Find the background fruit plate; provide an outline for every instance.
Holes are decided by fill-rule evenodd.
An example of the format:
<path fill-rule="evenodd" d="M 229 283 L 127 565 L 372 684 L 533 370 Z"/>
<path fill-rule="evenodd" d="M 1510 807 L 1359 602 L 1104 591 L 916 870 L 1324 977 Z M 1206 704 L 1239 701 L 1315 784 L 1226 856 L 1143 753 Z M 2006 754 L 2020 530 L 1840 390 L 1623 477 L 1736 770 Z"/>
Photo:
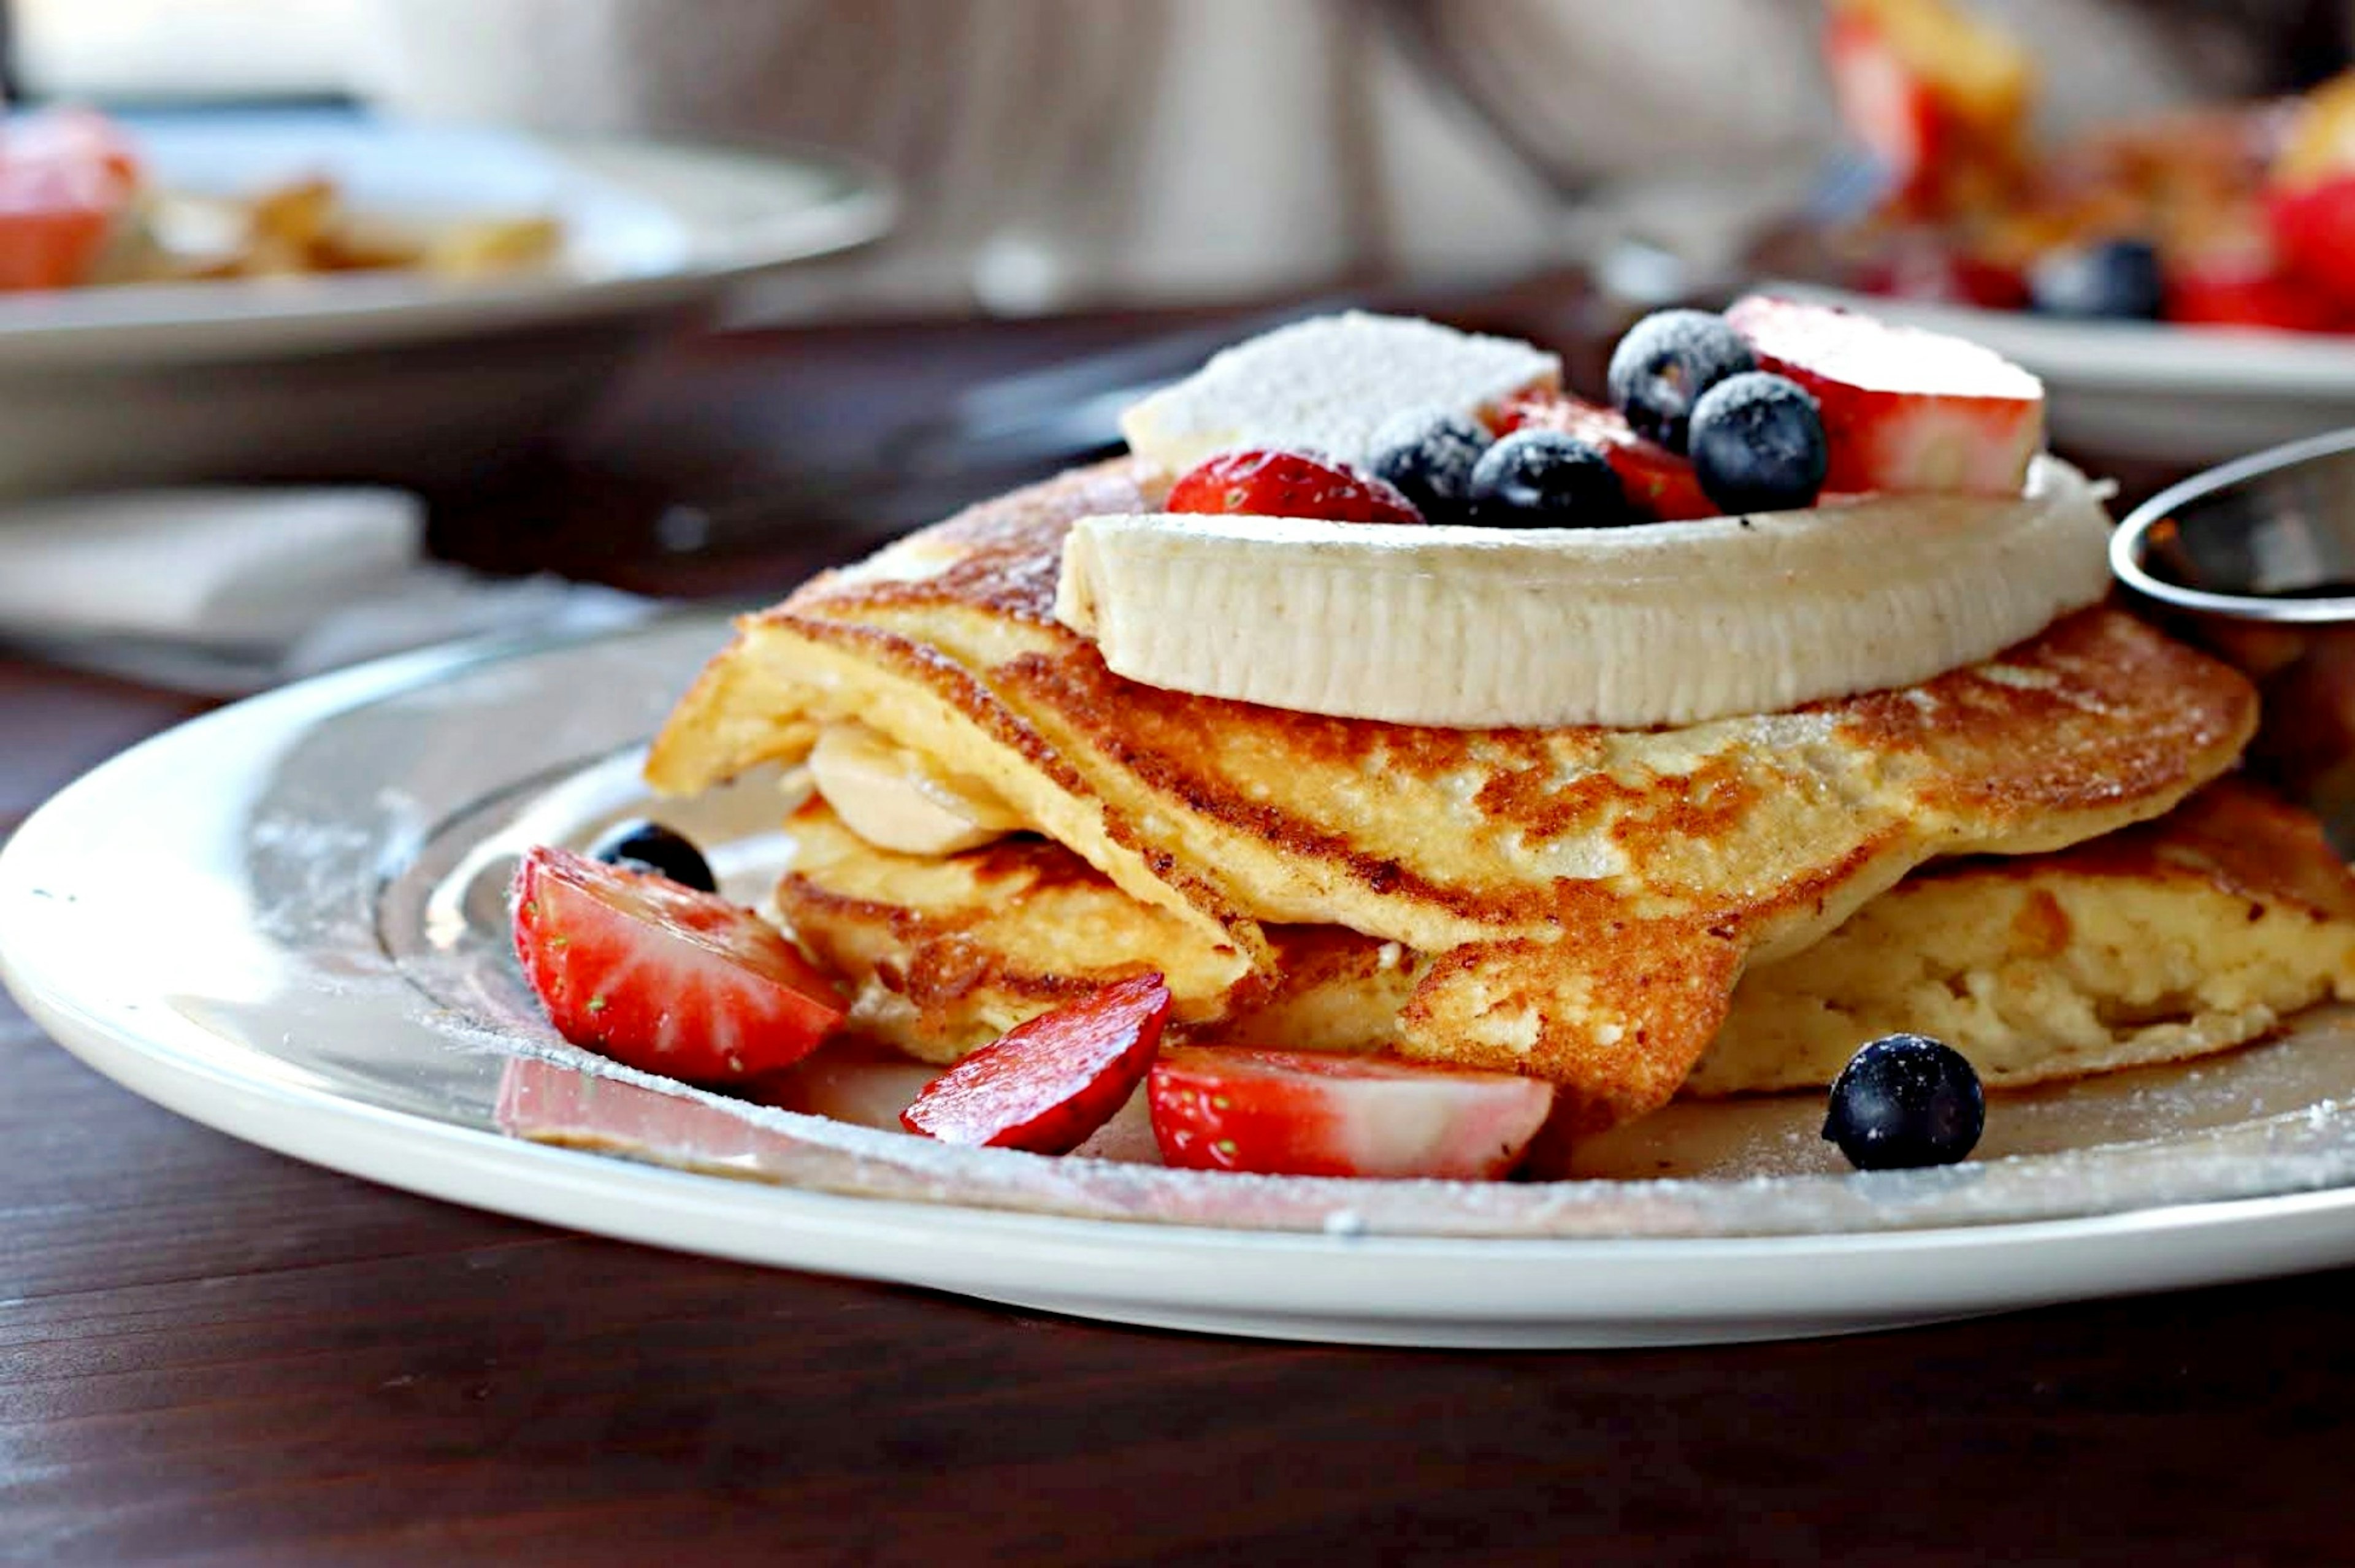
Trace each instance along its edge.
<path fill-rule="evenodd" d="M 677 1249 L 911 1284 L 1129 1322 L 1291 1337 L 1426 1344 L 1664 1343 L 1839 1331 L 2091 1296 L 2248 1277 L 2355 1260 L 2355 1122 L 2337 1098 L 2355 1079 L 2355 1027 L 2336 1014 L 2231 1059 L 1996 1103 L 1980 1157 L 1953 1168 L 1853 1175 L 1815 1135 L 1814 1098 L 1677 1107 L 1581 1156 L 1591 1179 L 1495 1185 L 1262 1179 L 940 1146 L 900 1134 L 687 1092 L 564 1047 L 538 1020 L 506 949 L 506 889 L 517 848 L 537 840 L 579 843 L 645 806 L 635 748 L 722 632 L 701 616 L 583 645 L 443 650 L 368 667 L 222 710 L 124 754 L 58 796 L 0 854 L 0 970 L 28 1011 L 69 1047 L 139 1093 L 234 1135 L 322 1165 L 459 1202 Z M 667 812 L 709 848 L 724 890 L 757 899 L 782 855 L 774 781 L 752 780 Z"/>

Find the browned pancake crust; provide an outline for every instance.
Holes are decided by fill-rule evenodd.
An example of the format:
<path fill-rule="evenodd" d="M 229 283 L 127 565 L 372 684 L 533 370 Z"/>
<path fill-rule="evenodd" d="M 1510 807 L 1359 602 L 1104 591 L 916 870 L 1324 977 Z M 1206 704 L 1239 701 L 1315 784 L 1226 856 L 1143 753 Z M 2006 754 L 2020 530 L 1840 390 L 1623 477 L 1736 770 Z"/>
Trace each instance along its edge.
<path fill-rule="evenodd" d="M 1092 645 L 1051 619 L 1061 537 L 1080 515 L 1150 509 L 1135 469 L 1115 462 L 978 507 L 847 571 L 826 574 L 741 627 L 658 738 L 647 773 L 659 788 L 689 791 L 764 758 L 797 756 L 819 721 L 852 714 L 991 784 L 1132 895 L 1198 923 L 1263 970 L 1272 965 L 1266 923 L 1330 923 L 1404 944 L 1434 958 L 1403 1019 L 1407 1049 L 1438 1059 L 1540 1072 L 1562 1083 L 1583 1119 L 1609 1123 L 1666 1101 L 1713 1033 L 1745 961 L 1805 946 L 1922 861 L 1941 854 L 2051 850 L 2157 815 L 2229 765 L 2254 726 L 2254 694 L 2240 676 L 2120 613 L 2089 610 L 1988 663 L 1903 690 L 1673 731 L 1454 731 L 1323 718 L 1149 688 L 1109 674 Z"/>

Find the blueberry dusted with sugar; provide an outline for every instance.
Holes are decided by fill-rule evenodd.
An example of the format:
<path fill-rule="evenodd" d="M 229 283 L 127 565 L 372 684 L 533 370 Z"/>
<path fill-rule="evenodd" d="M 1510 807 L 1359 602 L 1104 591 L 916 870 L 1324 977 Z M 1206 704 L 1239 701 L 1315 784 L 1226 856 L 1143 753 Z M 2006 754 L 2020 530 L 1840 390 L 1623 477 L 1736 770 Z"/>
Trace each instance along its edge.
<path fill-rule="evenodd" d="M 1369 471 L 1407 496 L 1432 523 L 1465 522 L 1470 513 L 1472 474 L 1482 453 L 1494 443 L 1489 432 L 1476 421 L 1441 409 L 1406 411 L 1386 421 L 1375 433 Z"/>
<path fill-rule="evenodd" d="M 671 828 L 646 819 L 630 819 L 616 823 L 592 843 L 587 853 L 591 859 L 660 875 L 682 885 L 708 892 L 717 891 L 716 879 L 704 856 L 693 842 Z"/>
<path fill-rule="evenodd" d="M 1720 315 L 1698 310 L 1678 309 L 1657 312 L 1637 322 L 1618 342 L 1608 367 L 1607 382 L 1610 399 L 1637 433 L 1679 454 L 1687 453 L 1689 419 L 1701 395 L 1729 377 L 1758 368 L 1749 345 Z"/>
<path fill-rule="evenodd" d="M 1985 1126 L 1985 1098 L 1979 1078 L 1966 1057 L 1940 1041 L 1918 1034 L 1893 1034 L 1871 1041 L 1859 1051 L 1833 1083 L 1822 1136 L 1838 1146 L 1850 1163 L 1861 1169 L 1905 1168 L 1957 1163 L 1974 1149 Z"/>
<path fill-rule="evenodd" d="M 1602 452 L 1591 444 L 1554 431 L 1527 428 L 1497 440 L 1480 457 L 1471 477 L 1472 521 L 1481 526 L 1508 528 L 1575 528 L 1611 527 L 1635 520 L 1619 478 Z"/>
<path fill-rule="evenodd" d="M 1727 514 L 1805 508 L 1814 504 L 1828 471 L 1829 453 L 1817 400 L 1795 381 L 1773 373 L 1750 371 L 1722 380 L 1702 396 L 1692 411 L 1690 453 L 1696 475 L 1707 497 Z"/>
<path fill-rule="evenodd" d="M 2031 304 L 2041 314 L 2094 319 L 2152 320 L 2161 315 L 2164 294 L 2160 263 L 2152 245 L 2140 240 L 2114 240 L 2052 251 L 2038 258 L 2030 266 L 2028 282 Z"/>

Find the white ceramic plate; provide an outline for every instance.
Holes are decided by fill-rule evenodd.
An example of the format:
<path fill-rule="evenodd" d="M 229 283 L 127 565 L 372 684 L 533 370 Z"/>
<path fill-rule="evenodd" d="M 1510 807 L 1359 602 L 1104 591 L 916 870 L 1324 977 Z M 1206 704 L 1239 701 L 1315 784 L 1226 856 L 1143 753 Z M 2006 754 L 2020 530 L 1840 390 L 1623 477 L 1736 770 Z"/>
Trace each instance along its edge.
<path fill-rule="evenodd" d="M 1678 1108 L 1585 1157 L 1606 1178 L 1497 1185 L 1273 1179 L 970 1149 L 680 1090 L 572 1051 L 536 1017 L 506 952 L 503 891 L 517 846 L 584 837 L 642 806 L 635 750 L 722 631 L 702 617 L 570 647 L 439 650 L 323 678 L 218 712 L 129 752 L 58 795 L 0 852 L 0 972 L 27 1009 L 69 1048 L 139 1093 L 233 1135 L 336 1169 L 486 1209 L 686 1251 L 922 1285 L 1117 1321 L 1274 1336 L 1408 1344 L 1565 1346 L 1707 1341 L 1842 1331 L 2134 1291 L 2234 1280 L 2355 1261 L 2355 1120 L 2336 1097 L 2355 1081 L 2355 1025 L 2332 1016 L 2230 1059 L 1997 1102 L 1981 1158 L 1945 1170 L 1856 1175 L 1813 1137 L 1809 1098 Z M 709 847 L 730 891 L 757 899 L 779 859 L 775 784 L 757 779 L 663 811 Z"/>
<path fill-rule="evenodd" d="M 129 123 L 156 185 L 173 192 L 240 197 L 315 173 L 334 179 L 355 211 L 399 219 L 547 214 L 561 221 L 566 241 L 558 265 L 463 283 L 400 272 L 96 288 L 0 295 L 0 492 L 155 479 L 337 471 L 407 478 L 411 459 L 431 454 L 453 470 L 504 445 L 596 387 L 600 372 L 666 314 L 707 304 L 751 278 L 869 240 L 890 227 L 895 199 L 880 176 L 823 155 L 773 156 L 625 141 L 572 140 L 369 122 L 335 113 L 160 116 Z"/>
<path fill-rule="evenodd" d="M 1792 283 L 1769 283 L 1761 289 L 1833 303 L 1979 342 L 2035 372 L 2046 381 L 2051 425 L 2062 443 L 2102 453 L 2200 465 L 2355 423 L 2355 336 L 2066 320 L 2028 313 L 1914 302 Z"/>

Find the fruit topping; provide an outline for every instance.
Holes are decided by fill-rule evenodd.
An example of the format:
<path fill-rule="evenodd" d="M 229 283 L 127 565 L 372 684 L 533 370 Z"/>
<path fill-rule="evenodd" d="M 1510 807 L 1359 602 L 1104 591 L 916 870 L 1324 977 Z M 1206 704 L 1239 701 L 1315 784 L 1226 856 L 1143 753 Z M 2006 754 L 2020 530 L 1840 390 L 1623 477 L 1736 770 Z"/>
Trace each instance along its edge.
<path fill-rule="evenodd" d="M 2346 324 L 2347 315 L 2329 295 L 2295 274 L 2248 267 L 2211 266 L 2195 262 L 2171 272 L 2167 280 L 2165 315 L 2168 320 L 2185 324 L 2317 332 L 2337 330 Z"/>
<path fill-rule="evenodd" d="M 2009 187 L 2019 162 L 2034 76 L 2029 55 L 2006 33 L 1949 0 L 1832 0 L 1826 45 L 1827 66 L 1841 119 L 1886 174 L 1889 205 L 1900 213 L 1933 214 L 1984 208 L 1990 195 Z"/>
<path fill-rule="evenodd" d="M 1389 421 L 1376 433 L 1369 472 L 1401 491 L 1429 521 L 1449 523 L 1469 520 L 1472 475 L 1478 459 L 1494 440 L 1487 428 L 1475 420 L 1442 410 L 1412 411 Z"/>
<path fill-rule="evenodd" d="M 1499 414 L 1500 434 L 1524 428 L 1553 430 L 1580 440 L 1602 452 L 1619 477 L 1627 506 L 1640 518 L 1660 521 L 1688 520 L 1719 515 L 1720 508 L 1706 496 L 1689 461 L 1635 433 L 1620 412 L 1558 393 L 1536 393 L 1508 405 Z"/>
<path fill-rule="evenodd" d="M 641 818 L 622 821 L 612 826 L 591 844 L 586 854 L 593 860 L 664 876 L 682 886 L 716 893 L 717 880 L 704 856 L 690 839 L 662 824 Z"/>
<path fill-rule="evenodd" d="M 1386 1056 L 1357 1056 L 1245 1048 L 1174 1048 L 1155 1064 L 1146 1081 L 1153 1131 L 1165 1160 L 1174 1167 L 1287 1175 L 1480 1179 L 1498 1178 L 1513 1168 L 1545 1120 L 1555 1094 L 1550 1083 L 1514 1075 L 1425 1066 Z"/>
<path fill-rule="evenodd" d="M 2147 320 L 2158 318 L 2165 301 L 2158 253 L 2147 241 L 2133 239 L 2114 239 L 2048 251 L 2032 261 L 2028 275 L 2030 300 L 2036 310 L 2046 315 L 2093 319 Z"/>
<path fill-rule="evenodd" d="M 1955 492 L 2015 497 L 2020 493 L 2029 462 L 2042 444 L 2043 395 L 2038 379 L 1984 347 L 1942 335 L 1887 325 L 1841 309 L 1753 295 L 1730 308 L 1726 318 L 1751 344 L 1763 368 L 1788 377 L 1816 397 L 1829 450 L 1824 488 L 1838 492 Z"/>
<path fill-rule="evenodd" d="M 957 1145 L 1018 1148 L 1042 1154 L 1062 1154 L 1075 1148 L 1122 1108 L 1154 1061 L 1172 997 L 1161 975 L 1148 974 L 1104 987 L 1085 998 L 1028 1020 L 976 1051 L 926 1086 L 900 1119 L 910 1131 Z"/>
<path fill-rule="evenodd" d="M 1721 380 L 1701 396 L 1691 415 L 1691 455 L 1699 482 L 1711 501 L 1726 513 L 1796 510 L 1813 505 L 1822 485 L 1829 455 L 1817 399 L 1793 380 L 1769 372 L 1749 371 Z"/>
<path fill-rule="evenodd" d="M 1608 528 L 1633 520 L 1619 478 L 1602 452 L 1589 443 L 1553 431 L 1527 428 L 1497 440 L 1481 455 L 1472 474 L 1473 520 L 1483 526 L 1496 528 Z"/>
<path fill-rule="evenodd" d="M 1851 1164 L 1861 1169 L 1888 1169 L 1952 1164 L 1964 1159 L 1977 1144 L 1984 1128 L 1985 1099 L 1979 1078 L 1966 1059 L 1949 1046 L 1923 1035 L 1895 1034 L 1875 1040 L 1860 1049 L 1833 1082 L 1822 1136 L 1837 1144 Z"/>
<path fill-rule="evenodd" d="M 1170 492 L 1167 506 L 1172 513 L 1231 514 L 1356 522 L 1419 523 L 1425 519 L 1412 502 L 1388 481 L 1364 476 L 1344 465 L 1300 452 L 1249 449 L 1213 455 L 1183 475 Z"/>
<path fill-rule="evenodd" d="M 693 1083 L 729 1083 L 783 1067 L 808 1053 L 842 1020 L 846 1008 L 829 983 L 779 932 L 745 908 L 655 874 L 596 861 L 568 850 L 542 846 L 529 850 L 518 869 L 512 893 L 513 936 L 525 976 L 563 1039 L 633 1067 Z"/>
<path fill-rule="evenodd" d="M 1607 381 L 1611 400 L 1635 432 L 1678 454 L 1687 452 L 1689 422 L 1696 401 L 1710 389 L 1726 378 L 1757 368 L 1752 350 L 1721 316 L 1697 309 L 1658 311 L 1640 320 L 1619 340 L 1609 363 Z"/>

